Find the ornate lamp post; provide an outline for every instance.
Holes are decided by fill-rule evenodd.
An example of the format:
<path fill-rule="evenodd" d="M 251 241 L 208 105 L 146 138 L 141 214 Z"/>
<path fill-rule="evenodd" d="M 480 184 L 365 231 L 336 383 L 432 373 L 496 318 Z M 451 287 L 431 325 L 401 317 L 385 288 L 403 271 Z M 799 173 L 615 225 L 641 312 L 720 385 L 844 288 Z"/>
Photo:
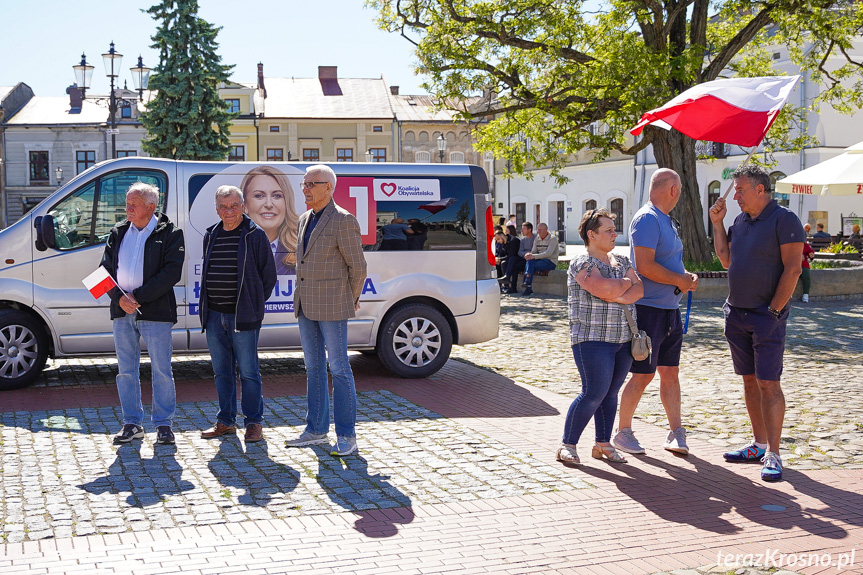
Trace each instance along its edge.
<path fill-rule="evenodd" d="M 367 163 L 371 163 L 373 158 L 373 155 L 370 149 L 367 149 L 365 153 L 365 160 Z"/>
<path fill-rule="evenodd" d="M 123 55 L 116 51 L 114 43 L 112 41 L 108 52 L 102 54 L 103 60 L 105 66 L 106 74 L 110 80 L 109 114 L 111 127 L 109 131 L 112 143 L 111 152 L 111 158 L 116 158 L 116 135 L 118 130 L 116 128 L 116 121 L 117 103 L 115 91 L 115 78 L 117 78 Z"/>
<path fill-rule="evenodd" d="M 439 153 L 440 162 L 443 163 L 444 155 L 447 146 L 447 142 L 443 134 L 440 134 L 437 140 L 437 145 Z"/>
<path fill-rule="evenodd" d="M 85 96 L 86 90 L 89 89 L 94 68 L 93 66 L 86 62 L 86 57 L 84 53 L 81 54 L 81 63 L 73 66 L 76 82 L 76 83 L 81 91 L 82 100 Z"/>
<path fill-rule="evenodd" d="M 145 66 L 142 61 L 142 58 L 139 54 L 137 65 L 130 68 L 135 89 L 138 91 L 141 101 L 143 101 L 143 92 L 148 89 L 149 77 L 151 72 L 150 68 Z"/>
<path fill-rule="evenodd" d="M 60 166 L 55 169 L 55 177 L 57 184 L 58 188 L 62 183 L 63 179 L 63 170 Z"/>

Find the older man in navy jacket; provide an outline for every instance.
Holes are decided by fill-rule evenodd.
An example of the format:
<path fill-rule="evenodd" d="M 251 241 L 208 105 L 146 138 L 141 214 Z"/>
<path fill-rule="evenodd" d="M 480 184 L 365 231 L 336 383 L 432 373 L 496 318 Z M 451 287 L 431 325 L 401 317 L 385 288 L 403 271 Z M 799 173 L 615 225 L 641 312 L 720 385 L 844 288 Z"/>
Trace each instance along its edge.
<path fill-rule="evenodd" d="M 244 198 L 240 189 L 233 186 L 220 186 L 215 193 L 216 210 L 221 221 L 207 229 L 204 239 L 204 256 L 201 276 L 200 315 L 201 323 L 207 337 L 219 400 L 219 410 L 216 423 L 213 427 L 202 432 L 202 438 L 209 439 L 236 433 L 237 397 L 235 374 L 239 366 L 242 394 L 241 399 L 245 430 L 245 442 L 250 443 L 262 440 L 263 396 L 257 349 L 260 329 L 265 312 L 264 305 L 276 282 L 276 270 L 267 234 L 244 214 Z"/>

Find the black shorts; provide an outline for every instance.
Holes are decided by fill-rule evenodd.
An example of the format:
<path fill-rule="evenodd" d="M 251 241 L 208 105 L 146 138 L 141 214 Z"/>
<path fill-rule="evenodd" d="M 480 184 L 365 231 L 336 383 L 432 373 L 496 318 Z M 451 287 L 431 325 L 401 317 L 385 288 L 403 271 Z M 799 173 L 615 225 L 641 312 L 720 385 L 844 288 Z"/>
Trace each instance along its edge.
<path fill-rule="evenodd" d="M 651 339 L 652 347 L 652 353 L 647 359 L 633 362 L 629 372 L 639 374 L 651 374 L 656 372 L 657 366 L 670 367 L 679 367 L 683 336 L 683 328 L 679 308 L 664 309 L 641 305 L 636 305 L 638 329 L 645 331 Z"/>
<path fill-rule="evenodd" d="M 723 307 L 725 318 L 725 327 L 724 332 L 730 348 L 734 369 L 737 375 L 754 375 L 758 380 L 779 381 L 782 373 L 787 321 L 791 307 L 786 307 L 777 319 L 765 306 L 753 309 L 737 308 L 725 303 Z"/>

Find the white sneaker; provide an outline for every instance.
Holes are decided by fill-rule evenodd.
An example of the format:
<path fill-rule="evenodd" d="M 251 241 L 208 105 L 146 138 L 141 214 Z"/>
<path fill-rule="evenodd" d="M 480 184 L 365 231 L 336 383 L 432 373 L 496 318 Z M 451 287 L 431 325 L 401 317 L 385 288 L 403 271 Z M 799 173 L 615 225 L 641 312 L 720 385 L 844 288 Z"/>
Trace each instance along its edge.
<path fill-rule="evenodd" d="M 631 428 L 624 428 L 619 430 L 610 443 L 617 449 L 632 454 L 644 454 L 646 451 L 640 444 Z"/>
<path fill-rule="evenodd" d="M 686 430 L 682 427 L 680 427 L 675 430 L 669 432 L 666 442 L 663 447 L 667 450 L 685 455 L 689 455 L 689 449 L 686 443 Z"/>
<path fill-rule="evenodd" d="M 328 438 L 327 434 L 314 434 L 305 430 L 299 437 L 287 440 L 285 443 L 286 447 L 300 447 L 328 443 Z"/>
<path fill-rule="evenodd" d="M 809 301 L 809 294 L 803 294 L 802 298 L 802 302 L 804 303 L 808 303 Z"/>

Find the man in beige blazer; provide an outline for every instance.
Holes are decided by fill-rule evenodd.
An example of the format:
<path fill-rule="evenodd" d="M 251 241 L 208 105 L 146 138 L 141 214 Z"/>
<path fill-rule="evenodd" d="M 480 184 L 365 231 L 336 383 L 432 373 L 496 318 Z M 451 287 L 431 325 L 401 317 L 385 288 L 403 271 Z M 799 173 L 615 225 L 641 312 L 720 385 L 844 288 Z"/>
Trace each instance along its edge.
<path fill-rule="evenodd" d="M 366 278 L 367 268 L 362 248 L 360 225 L 354 216 L 334 203 L 333 196 L 336 184 L 336 174 L 325 164 L 308 167 L 303 182 L 303 191 L 308 210 L 299 217 L 296 270 L 297 276 L 294 297 L 294 312 L 298 320 L 307 373 L 308 407 L 305 430 L 299 437 L 286 441 L 288 448 L 327 443 L 330 418 L 327 367 L 328 362 L 333 381 L 333 411 L 337 441 L 332 451 L 333 455 L 349 455 L 357 450 L 355 432 L 356 410 L 356 396 L 354 379 L 347 355 L 347 322 L 359 308 L 359 298 Z"/>

